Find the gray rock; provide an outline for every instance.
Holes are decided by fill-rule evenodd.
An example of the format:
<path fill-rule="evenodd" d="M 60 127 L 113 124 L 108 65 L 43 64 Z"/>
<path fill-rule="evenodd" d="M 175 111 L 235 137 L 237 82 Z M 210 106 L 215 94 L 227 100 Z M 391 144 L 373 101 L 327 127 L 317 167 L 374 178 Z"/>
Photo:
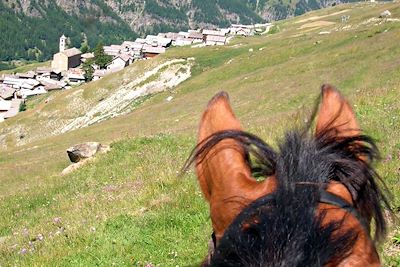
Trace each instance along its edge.
<path fill-rule="evenodd" d="M 85 142 L 87 143 L 78 144 L 71 147 L 67 149 L 67 151 L 70 161 L 76 163 L 80 161 L 80 160 L 93 157 L 101 148 L 103 146 L 98 142 Z"/>
<path fill-rule="evenodd" d="M 391 16 L 391 12 L 388 10 L 386 10 L 382 12 L 379 17 L 382 18 L 387 18 Z"/>

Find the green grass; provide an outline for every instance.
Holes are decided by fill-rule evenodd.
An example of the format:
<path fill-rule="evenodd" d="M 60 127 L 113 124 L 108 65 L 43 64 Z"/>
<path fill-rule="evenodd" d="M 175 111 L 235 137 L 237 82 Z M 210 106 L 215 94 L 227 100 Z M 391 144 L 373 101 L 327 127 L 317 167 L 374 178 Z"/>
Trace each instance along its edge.
<path fill-rule="evenodd" d="M 232 105 L 244 128 L 258 135 L 274 145 L 284 131 L 294 125 L 303 123 L 310 113 L 322 83 L 328 82 L 337 86 L 353 105 L 362 128 L 376 139 L 384 160 L 376 167 L 393 194 L 392 205 L 398 214 L 400 203 L 399 165 L 400 161 L 400 103 L 399 22 L 365 26 L 359 24 L 388 8 L 395 17 L 400 17 L 399 3 L 373 4 L 344 5 L 312 12 L 307 15 L 278 23 L 280 31 L 271 35 L 235 39 L 226 47 L 192 48 L 172 48 L 164 55 L 152 60 L 136 63 L 123 71 L 100 80 L 66 91 L 55 93 L 46 104 L 40 98 L 28 100 L 28 110 L 1 124 L 0 129 L 0 207 L 0 265 L 37 266 L 72 265 L 88 266 L 131 265 L 158 264 L 162 266 L 185 266 L 198 264 L 207 252 L 207 243 L 211 230 L 208 207 L 201 195 L 193 172 L 179 178 L 177 174 L 194 145 L 198 122 L 202 111 L 213 94 L 223 89 L 229 92 Z M 51 132 L 66 120 L 77 117 L 86 111 L 83 107 L 93 105 L 142 73 L 169 59 L 195 57 L 191 78 L 169 92 L 157 94 L 132 104 L 135 108 L 131 113 L 54 137 Z M 70 175 L 60 177 L 60 172 L 69 164 L 65 148 L 84 141 L 98 141 L 112 145 L 112 151 L 99 157 Z M 340 14 L 322 18 L 337 23 L 327 27 L 304 31 L 294 22 L 308 17 L 326 15 L 349 8 L 350 24 L 358 26 L 346 31 L 335 31 L 340 25 Z M 385 266 L 399 266 L 399 243 L 400 223 L 396 221 L 390 225 L 390 231 L 386 242 L 379 247 Z M 318 35 L 321 30 L 330 30 L 330 35 Z M 165 100 L 171 93 L 175 97 L 169 103 Z M 78 98 L 80 106 L 70 105 Z M 19 139 L 22 132 L 26 138 Z M 45 238 L 40 242 L 39 234 Z"/>
<path fill-rule="evenodd" d="M 1 259 L 8 259 L 1 264 L 7 264 L 22 262 L 28 265 L 40 263 L 45 265 L 66 264 L 92 265 L 131 264 L 139 262 L 166 263 L 177 265 L 199 260 L 205 252 L 209 230 L 207 209 L 193 175 L 179 178 L 177 174 L 185 157 L 185 151 L 189 150 L 194 140 L 161 135 L 148 138 L 130 139 L 112 144 L 112 151 L 74 173 L 65 177 L 48 177 L 46 188 L 10 197 L 0 203 L 3 219 L 0 224 L 0 235 L 7 237 L 5 243 L 1 245 Z M 29 252 L 23 258 L 18 252 L 26 248 Z M 39 234 L 44 237 L 43 241 L 37 240 L 33 241 Z M 54 222 L 54 218 L 61 218 L 59 222 Z M 98 166 L 101 161 L 102 167 Z M 17 246 L 13 247 L 15 241 Z"/>

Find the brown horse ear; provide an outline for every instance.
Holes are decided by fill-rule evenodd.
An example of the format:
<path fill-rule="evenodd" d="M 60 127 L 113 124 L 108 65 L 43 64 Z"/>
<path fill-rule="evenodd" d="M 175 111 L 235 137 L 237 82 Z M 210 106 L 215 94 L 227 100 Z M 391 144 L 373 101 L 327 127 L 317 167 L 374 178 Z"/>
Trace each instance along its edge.
<path fill-rule="evenodd" d="M 339 92 L 334 88 L 329 85 L 323 85 L 321 94 L 322 96 L 321 103 L 319 109 L 317 121 L 316 126 L 316 135 L 319 135 L 328 131 L 329 134 L 333 134 L 335 138 L 336 137 L 349 137 L 356 136 L 360 134 L 360 130 L 354 112 L 349 104 Z"/>
<path fill-rule="evenodd" d="M 231 138 L 227 138 L 215 144 L 205 156 L 196 162 L 196 170 L 200 186 L 204 195 L 210 204 L 210 213 L 213 224 L 213 229 L 217 240 L 222 237 L 223 233 L 244 206 L 258 198 L 274 190 L 275 183 L 275 179 L 267 179 L 262 182 L 258 182 L 252 177 L 250 168 L 247 163 L 244 149 L 239 142 Z M 214 96 L 210 101 L 202 116 L 199 129 L 198 140 L 199 144 L 215 133 L 226 130 L 232 130 L 241 131 L 242 129 L 239 121 L 235 116 L 229 103 L 229 98 L 226 92 L 221 92 Z"/>
<path fill-rule="evenodd" d="M 200 123 L 198 135 L 198 144 L 205 140 L 214 133 L 225 130 L 242 130 L 240 123 L 232 111 L 229 101 L 229 95 L 225 92 L 220 92 L 213 97 L 209 102 L 202 116 Z M 202 191 L 208 200 L 211 193 L 213 180 L 222 180 L 222 174 L 220 173 L 227 169 L 244 168 L 246 169 L 244 161 L 241 157 L 240 149 L 234 140 L 229 140 L 224 142 L 227 143 L 234 148 L 232 149 L 226 149 L 225 153 L 219 153 L 202 162 L 197 162 L 196 169 Z M 222 145 L 220 143 L 217 147 Z"/>
<path fill-rule="evenodd" d="M 222 91 L 214 96 L 209 102 L 202 116 L 199 128 L 199 132 L 198 139 L 199 142 L 210 136 L 212 134 L 218 131 L 227 130 L 242 130 L 240 123 L 236 117 L 233 112 L 229 102 L 229 97 L 227 93 Z"/>

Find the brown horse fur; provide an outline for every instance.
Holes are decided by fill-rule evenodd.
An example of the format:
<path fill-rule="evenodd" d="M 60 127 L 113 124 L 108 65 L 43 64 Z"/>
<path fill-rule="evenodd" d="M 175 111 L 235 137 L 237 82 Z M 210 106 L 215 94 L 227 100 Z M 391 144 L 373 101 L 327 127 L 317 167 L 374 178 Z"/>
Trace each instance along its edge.
<path fill-rule="evenodd" d="M 240 123 L 234 114 L 229 103 L 229 97 L 224 91 L 216 95 L 211 99 L 202 116 L 199 129 L 197 150 L 191 160 L 196 162 L 196 171 L 201 189 L 210 206 L 210 213 L 217 246 L 228 228 L 243 210 L 252 203 L 275 192 L 280 182 L 276 177 L 275 162 L 271 164 L 264 173 L 265 179 L 261 182 L 252 177 L 253 169 L 250 163 L 249 149 L 244 147 L 245 137 L 236 138 L 235 132 L 241 137 L 242 129 Z M 370 155 L 364 151 L 369 150 L 361 144 L 370 140 L 362 138 L 361 133 L 352 108 L 337 90 L 328 85 L 322 86 L 321 101 L 317 115 L 315 138 L 319 140 L 330 140 L 338 143 L 345 142 L 349 148 L 350 153 L 356 155 L 354 161 L 361 166 L 365 166 L 366 172 L 370 171 L 369 167 Z M 369 229 L 364 229 L 359 220 L 345 210 L 330 204 L 318 203 L 316 207 L 316 215 L 321 221 L 321 227 L 333 227 L 332 238 L 348 235 L 346 243 L 353 245 L 348 251 L 344 250 L 343 255 L 336 260 L 330 260 L 325 263 L 326 266 L 379 266 L 380 262 L 374 243 L 370 238 Z M 342 178 L 332 179 L 325 186 L 325 190 L 345 200 L 356 208 L 359 213 L 368 221 L 368 228 L 372 217 L 377 225 L 376 233 L 377 237 L 384 235 L 385 225 L 382 213 L 377 202 L 382 201 L 388 206 L 386 199 L 374 182 L 373 178 L 369 178 L 360 185 L 353 181 Z M 264 153 L 274 162 L 275 152 Z M 257 137 L 249 135 L 252 140 L 266 146 Z M 362 201 L 371 195 L 374 201 Z M 340 222 L 340 227 L 332 226 L 335 222 Z M 360 191 L 359 186 L 369 189 Z M 268 146 L 264 151 L 273 151 Z M 372 177 L 376 174 L 372 169 Z M 253 144 L 249 142 L 248 148 Z"/>
<path fill-rule="evenodd" d="M 249 167 L 245 160 L 244 153 L 241 147 L 233 140 L 228 139 L 221 142 L 213 148 L 203 161 L 199 162 L 196 167 L 197 174 L 201 188 L 210 205 L 211 218 L 215 235 L 218 241 L 222 236 L 224 231 L 245 205 L 264 195 L 272 192 L 275 188 L 275 178 L 271 177 L 259 183 L 251 176 L 251 172 Z M 216 95 L 209 103 L 202 117 L 199 130 L 199 135 L 198 139 L 200 143 L 214 133 L 226 130 L 242 130 L 239 122 L 236 118 L 229 104 L 228 95 L 223 92 Z"/>

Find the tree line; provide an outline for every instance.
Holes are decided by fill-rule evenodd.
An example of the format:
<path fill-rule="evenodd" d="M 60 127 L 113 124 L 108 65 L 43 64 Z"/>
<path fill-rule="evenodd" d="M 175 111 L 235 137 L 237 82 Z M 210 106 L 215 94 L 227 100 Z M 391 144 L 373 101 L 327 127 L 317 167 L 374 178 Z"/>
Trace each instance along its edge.
<path fill-rule="evenodd" d="M 59 48 L 59 38 L 63 34 L 69 37 L 71 47 L 79 47 L 83 46 L 94 47 L 101 39 L 104 44 L 120 43 L 126 40 L 132 40 L 139 36 L 126 24 L 120 21 L 101 23 L 95 14 L 82 10 L 80 16 L 68 14 L 51 1 L 47 6 L 42 6 L 42 17 L 30 17 L 9 8 L 0 2 L 0 27 L 2 34 L 0 34 L 0 61 L 6 61 L 23 59 L 30 60 L 43 61 L 51 59 L 54 53 L 57 53 Z"/>

